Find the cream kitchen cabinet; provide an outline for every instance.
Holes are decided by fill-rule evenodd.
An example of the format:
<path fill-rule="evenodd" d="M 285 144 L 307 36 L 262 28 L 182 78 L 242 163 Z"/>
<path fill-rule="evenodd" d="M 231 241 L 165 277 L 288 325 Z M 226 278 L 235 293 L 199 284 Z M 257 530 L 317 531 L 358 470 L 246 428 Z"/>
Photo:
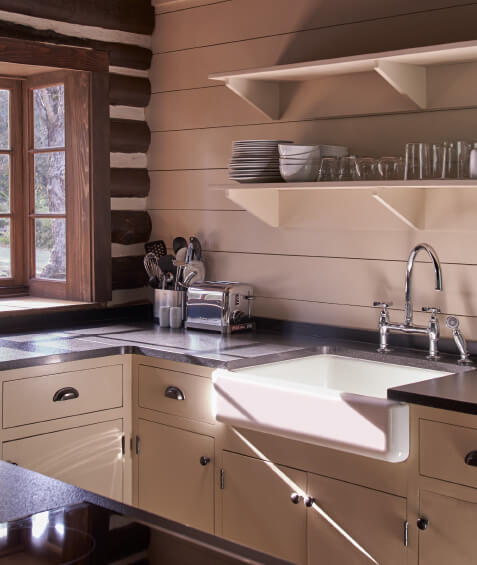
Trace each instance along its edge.
<path fill-rule="evenodd" d="M 288 467 L 278 466 L 260 460 L 230 452 L 224 451 L 222 455 L 222 483 L 220 492 L 221 500 L 221 530 L 218 534 L 237 542 L 286 559 L 300 565 L 306 563 L 306 508 L 301 499 L 294 497 L 301 490 L 306 491 L 306 473 Z"/>
<path fill-rule="evenodd" d="M 477 539 L 476 535 L 477 513 L 477 503 L 470 502 L 428 491 L 421 491 L 420 495 L 419 542 L 419 565 L 475 565 L 477 553 Z"/>
<path fill-rule="evenodd" d="M 35 471 L 111 498 L 122 500 L 123 494 L 123 420 L 115 420 L 14 440 L 3 443 L 2 452 L 3 459 Z"/>
<path fill-rule="evenodd" d="M 2 411 L 2 426 L 0 430 L 1 454 L 2 458 L 27 468 L 117 500 L 130 502 L 132 490 L 132 470 L 130 449 L 131 425 L 131 356 L 112 356 L 103 358 L 61 363 L 0 372 L 0 392 Z"/>
<path fill-rule="evenodd" d="M 145 420 L 139 418 L 137 426 L 138 474 L 138 505 L 143 509 L 212 533 L 214 529 L 214 439 L 204 435 Z"/>
<path fill-rule="evenodd" d="M 355 565 L 367 565 L 374 560 L 381 565 L 405 565 L 407 557 L 404 537 L 406 524 L 406 499 L 359 486 L 233 453 L 224 452 L 222 460 L 223 471 L 222 508 L 222 535 L 231 539 L 300 564 Z"/>
<path fill-rule="evenodd" d="M 323 563 L 330 565 L 368 565 L 374 562 L 384 565 L 405 565 L 407 561 L 407 550 L 405 545 L 406 521 L 406 499 L 349 483 L 309 473 L 308 478 L 307 491 L 314 500 L 313 505 L 308 508 L 307 517 L 308 563 L 311 565 Z"/>

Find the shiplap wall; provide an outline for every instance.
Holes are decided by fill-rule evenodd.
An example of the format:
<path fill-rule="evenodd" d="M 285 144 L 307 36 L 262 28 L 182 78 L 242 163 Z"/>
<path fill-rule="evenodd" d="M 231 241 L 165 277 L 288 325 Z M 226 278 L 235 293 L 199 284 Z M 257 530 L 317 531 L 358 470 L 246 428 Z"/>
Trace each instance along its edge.
<path fill-rule="evenodd" d="M 96 26 L 71 23 L 38 17 L 23 13 L 17 13 L 11 9 L 2 11 L 2 4 L 0 0 L 0 23 L 8 23 L 23 26 L 22 32 L 28 36 L 28 29 L 53 32 L 71 38 L 73 44 L 75 38 L 97 41 L 100 48 L 106 49 L 107 43 L 127 45 L 150 49 L 152 40 L 151 35 L 147 33 L 135 33 Z M 147 168 L 147 157 L 145 153 L 110 153 L 111 167 L 140 168 Z M 149 290 L 143 287 L 138 289 L 113 290 L 111 305 L 119 304 L 149 298 Z M 145 115 L 144 108 L 110 105 L 110 118 L 145 121 Z M 146 210 L 146 198 L 111 198 L 111 210 Z M 129 245 L 112 244 L 112 257 L 118 257 L 144 254 L 144 243 Z M 148 70 L 115 65 L 110 67 L 110 72 L 121 75 L 148 78 L 149 74 Z M 125 22 L 128 29 L 134 28 L 134 22 Z M 41 13 L 42 9 L 32 8 L 34 13 Z"/>
<path fill-rule="evenodd" d="M 405 262 L 412 246 L 423 240 L 434 246 L 442 260 L 445 292 L 435 293 L 432 269 L 422 256 L 414 272 L 414 306 L 439 305 L 443 312 L 462 316 L 462 327 L 469 337 L 477 340 L 477 232 L 459 232 L 447 224 L 446 231 L 395 230 L 395 223 L 382 230 L 319 230 L 308 227 L 292 229 L 270 228 L 226 199 L 222 192 L 209 190 L 208 185 L 227 182 L 227 165 L 233 139 L 278 138 L 307 143 L 336 143 L 350 146 L 354 153 L 364 155 L 402 154 L 405 141 L 459 139 L 477 140 L 477 100 L 463 109 L 423 112 L 404 106 L 393 113 L 386 112 L 383 97 L 394 95 L 382 86 L 367 84 L 367 90 L 359 90 L 359 77 L 349 79 L 349 89 L 356 88 L 366 102 L 362 113 L 349 117 L 345 104 L 340 113 L 332 109 L 329 116 L 317 118 L 315 106 L 294 108 L 279 122 L 269 121 L 221 85 L 207 79 L 208 73 L 476 39 L 477 4 L 449 0 L 391 0 L 385 3 L 366 0 L 227 0 L 156 0 L 156 17 L 151 74 L 152 96 L 146 115 L 152 134 L 149 161 L 151 188 L 147 206 L 153 221 L 153 238 L 164 238 L 169 244 L 176 235 L 199 235 L 205 248 L 209 278 L 253 283 L 257 295 L 256 312 L 260 316 L 364 328 L 376 328 L 378 312 L 371 307 L 372 300 L 383 299 L 394 301 L 393 319 L 399 320 L 403 316 Z M 415 320 L 425 323 L 428 317 L 418 313 Z M 316 85 L 317 98 L 322 90 Z"/>

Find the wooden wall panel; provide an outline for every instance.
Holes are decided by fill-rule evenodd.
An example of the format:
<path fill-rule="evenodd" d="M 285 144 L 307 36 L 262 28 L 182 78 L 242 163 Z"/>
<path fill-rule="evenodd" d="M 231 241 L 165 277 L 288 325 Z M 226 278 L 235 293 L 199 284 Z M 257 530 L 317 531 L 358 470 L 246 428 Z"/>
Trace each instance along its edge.
<path fill-rule="evenodd" d="M 477 18 L 477 3 L 473 4 L 379 20 L 373 20 L 279 35 L 267 36 L 235 42 L 213 45 L 213 35 L 210 39 L 211 46 L 159 54 L 155 51 L 151 71 L 151 83 L 153 92 L 210 86 L 216 83 L 207 79 L 209 73 L 337 57 L 475 39 L 475 22 Z M 218 30 L 224 22 L 220 20 L 216 26 Z M 196 8 L 196 14 L 204 8 Z M 154 38 L 160 33 L 157 29 Z M 400 4 L 395 0 L 391 4 Z"/>
<path fill-rule="evenodd" d="M 411 247 L 424 240 L 435 247 L 443 263 L 445 292 L 433 292 L 432 270 L 424 255 L 417 264 L 414 283 L 415 307 L 437 304 L 444 311 L 462 316 L 462 327 L 469 337 L 477 339 L 477 297 L 472 284 L 477 275 L 476 232 L 455 232 L 454 223 L 473 225 L 474 203 L 463 210 L 459 195 L 442 195 L 433 206 L 428 220 L 439 220 L 446 228 L 423 232 L 406 229 L 387 217 L 384 209 L 349 200 L 345 214 L 358 215 L 366 226 L 366 217 L 379 217 L 381 230 L 319 230 L 309 227 L 272 229 L 225 199 L 223 192 L 213 192 L 208 186 L 226 181 L 232 141 L 239 139 L 281 138 L 304 143 L 348 144 L 353 152 L 362 155 L 402 154 L 406 141 L 476 138 L 477 110 L 473 99 L 469 97 L 464 110 L 416 111 L 375 77 L 344 77 L 330 81 L 316 81 L 295 95 L 283 121 L 271 122 L 207 77 L 208 73 L 474 39 L 477 3 L 427 2 L 381 2 L 340 0 L 332 3 L 321 0 L 234 0 L 156 15 L 151 76 L 152 98 L 146 114 L 151 130 L 151 144 L 148 156 L 151 184 L 148 205 L 153 225 L 151 239 L 162 238 L 169 242 L 177 235 L 199 235 L 204 245 L 209 278 L 247 281 L 255 285 L 257 315 L 310 322 L 376 329 L 378 312 L 370 306 L 374 299 L 394 300 L 393 319 L 402 319 L 405 264 Z M 444 83 L 465 98 L 473 89 L 465 91 L 450 74 Z M 319 201 L 309 197 L 309 214 L 320 215 Z M 417 312 L 416 322 L 427 323 L 428 316 Z M 322 114 L 316 114 L 316 103 L 320 101 Z"/>
<path fill-rule="evenodd" d="M 423 232 L 414 230 L 400 231 L 383 230 L 378 232 L 371 230 L 353 231 L 337 230 L 319 231 L 309 228 L 283 228 L 279 229 L 268 226 L 247 212 L 236 210 L 150 210 L 153 226 L 152 239 L 164 238 L 169 242 L 178 234 L 186 236 L 199 235 L 206 250 L 242 253 L 256 253 L 276 255 L 295 255 L 350 258 L 365 258 L 381 260 L 406 261 L 411 248 L 424 239 L 437 250 L 442 261 L 469 264 L 477 264 L 477 232 L 468 232 L 448 233 L 440 231 Z M 424 253 L 419 261 L 427 260 Z M 460 238 L 460 245 L 455 244 Z"/>
<path fill-rule="evenodd" d="M 252 38 L 283 34 L 305 30 L 394 17 L 411 13 L 417 17 L 419 12 L 451 7 L 457 4 L 451 0 L 420 0 L 418 4 L 412 0 L 403 0 L 399 2 L 377 2 L 370 0 L 351 1 L 347 0 L 293 0 L 233 0 L 202 7 L 198 9 L 183 10 L 157 16 L 153 45 L 154 52 L 163 52 L 200 47 L 205 45 L 234 42 Z"/>
<path fill-rule="evenodd" d="M 309 81 L 301 84 L 283 83 L 280 88 L 281 122 L 299 121 L 322 118 L 410 112 L 419 110 L 412 101 L 402 96 L 375 72 L 370 72 Z M 151 129 L 155 131 L 179 130 L 265 123 L 273 121 L 254 107 L 222 85 L 212 88 L 203 88 L 153 94 L 151 102 L 146 114 Z M 455 65 L 436 66 L 428 70 L 428 108 L 432 110 L 477 106 L 477 64 L 460 64 L 458 71 Z"/>
<path fill-rule="evenodd" d="M 152 210 L 236 210 L 240 208 L 226 198 L 223 191 L 214 191 L 209 189 L 209 184 L 222 184 L 228 181 L 228 174 L 226 170 L 218 169 L 217 170 L 167 171 L 151 171 L 150 176 L 152 189 L 149 194 L 148 203 L 148 208 Z"/>
<path fill-rule="evenodd" d="M 407 114 L 383 115 L 337 119 L 312 120 L 301 122 L 278 122 L 248 126 L 218 127 L 207 129 L 182 130 L 166 132 L 152 132 L 149 154 L 149 169 L 156 170 L 223 168 L 228 167 L 233 139 L 260 139 L 264 138 L 290 140 L 300 143 L 323 143 L 349 146 L 352 152 L 361 155 L 387 155 L 402 154 L 406 142 L 424 140 L 439 142 L 448 139 L 473 139 L 475 135 L 475 125 L 477 118 L 477 110 L 462 109 L 443 112 L 420 112 Z"/>

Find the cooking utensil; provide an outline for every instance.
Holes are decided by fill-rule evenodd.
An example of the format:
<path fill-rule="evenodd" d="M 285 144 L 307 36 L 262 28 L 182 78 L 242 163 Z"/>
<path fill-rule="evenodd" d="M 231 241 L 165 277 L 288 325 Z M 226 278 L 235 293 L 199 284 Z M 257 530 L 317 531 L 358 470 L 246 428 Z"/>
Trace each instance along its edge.
<path fill-rule="evenodd" d="M 146 253 L 154 253 L 158 258 L 167 254 L 167 249 L 165 244 L 163 240 L 156 240 L 158 241 L 149 242 L 145 244 L 145 249 Z"/>
<path fill-rule="evenodd" d="M 163 276 L 163 270 L 160 266 L 159 259 L 154 253 L 150 252 L 145 255 L 144 260 L 144 266 L 149 278 L 156 277 L 159 279 Z"/>
<path fill-rule="evenodd" d="M 177 252 L 181 249 L 183 248 L 187 248 L 187 240 L 183 237 L 175 237 L 173 241 L 173 250 L 175 255 L 177 256 Z"/>
<path fill-rule="evenodd" d="M 176 254 L 176 264 L 179 263 L 185 263 L 186 259 L 187 251 L 187 246 L 178 250 Z"/>
<path fill-rule="evenodd" d="M 206 270 L 205 265 L 202 261 L 192 260 L 185 266 L 182 277 L 183 279 L 183 283 L 186 287 L 205 280 Z"/>
<path fill-rule="evenodd" d="M 191 236 L 190 238 L 190 242 L 192 243 L 194 251 L 193 255 L 193 259 L 199 261 L 201 260 L 202 250 L 201 244 L 199 239 L 195 236 Z"/>
<path fill-rule="evenodd" d="M 162 271 L 166 273 L 173 273 L 174 276 L 176 272 L 176 268 L 174 264 L 175 257 L 172 255 L 168 254 L 158 258 L 158 263 Z"/>

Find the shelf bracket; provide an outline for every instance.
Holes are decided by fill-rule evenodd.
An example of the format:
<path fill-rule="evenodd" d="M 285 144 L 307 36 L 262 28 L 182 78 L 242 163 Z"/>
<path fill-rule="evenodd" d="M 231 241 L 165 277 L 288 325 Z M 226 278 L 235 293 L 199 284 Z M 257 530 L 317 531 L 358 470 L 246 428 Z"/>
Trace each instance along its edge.
<path fill-rule="evenodd" d="M 378 189 L 372 193 L 372 196 L 389 211 L 409 227 L 416 230 L 420 230 L 425 229 L 424 215 L 425 213 L 425 189 L 420 189 L 413 188 L 409 189 L 400 189 L 398 192 L 384 189 Z"/>
<path fill-rule="evenodd" d="M 257 191 L 256 189 L 232 189 L 228 189 L 227 197 L 236 204 L 250 212 L 264 222 L 273 227 L 280 227 L 280 198 L 279 191 L 275 189 L 266 189 Z"/>
<path fill-rule="evenodd" d="M 385 60 L 378 60 L 375 67 L 375 71 L 395 89 L 400 94 L 406 96 L 414 102 L 418 107 L 423 109 L 427 107 L 427 68 L 422 66 Z"/>
<path fill-rule="evenodd" d="M 273 120 L 278 120 L 280 116 L 279 89 L 279 85 L 275 82 L 232 77 L 225 80 L 225 85 L 236 94 L 255 108 L 267 117 Z"/>

